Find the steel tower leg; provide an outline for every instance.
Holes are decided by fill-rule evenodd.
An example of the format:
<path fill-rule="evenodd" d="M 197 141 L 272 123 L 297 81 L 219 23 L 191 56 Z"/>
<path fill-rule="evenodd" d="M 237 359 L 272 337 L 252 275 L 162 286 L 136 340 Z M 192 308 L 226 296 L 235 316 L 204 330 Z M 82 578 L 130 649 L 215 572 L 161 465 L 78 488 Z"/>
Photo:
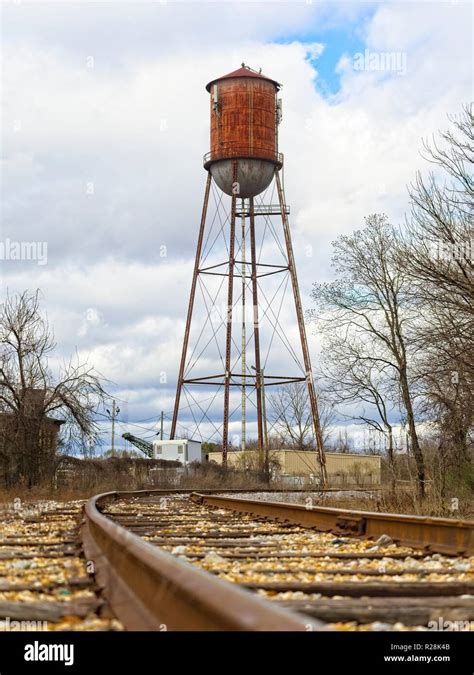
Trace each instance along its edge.
<path fill-rule="evenodd" d="M 246 252 L 246 231 L 245 202 L 242 198 L 241 209 L 242 209 L 241 222 L 242 233 L 241 248 L 241 258 L 242 262 L 241 266 L 242 286 L 242 328 L 241 355 L 242 363 L 242 394 L 241 398 L 242 406 L 242 415 L 241 448 L 244 452 L 246 448 L 246 377 L 247 373 L 246 354 L 246 308 L 246 289 L 247 283 L 246 279 L 247 275 Z"/>
<path fill-rule="evenodd" d="M 307 384 L 316 443 L 316 448 L 320 466 L 323 485 L 327 485 L 327 475 L 325 455 L 321 430 L 320 421 L 314 384 L 311 363 L 306 334 L 304 323 L 304 319 L 296 271 L 290 230 L 286 210 L 286 205 L 285 198 L 278 171 L 276 169 L 275 174 L 282 220 L 289 267 L 296 310 L 304 363 Z"/>
<path fill-rule="evenodd" d="M 189 302 L 186 323 L 180 366 L 178 377 L 176 395 L 170 436 L 170 440 L 175 438 L 179 407 L 184 375 L 190 331 L 192 317 L 200 262 L 203 242 L 206 218 L 212 177 L 210 172 L 208 172 L 199 232 L 196 253 L 194 269 Z"/>
<path fill-rule="evenodd" d="M 250 197 L 250 234 L 251 256 L 251 274 L 252 286 L 253 308 L 253 325 L 255 356 L 256 382 L 256 399 L 257 415 L 258 445 L 260 462 L 263 467 L 264 455 L 264 439 L 262 409 L 261 369 L 260 352 L 259 322 L 258 301 L 258 290 L 257 267 L 256 253 L 255 232 L 254 199 Z"/>
<path fill-rule="evenodd" d="M 228 444 L 229 407 L 231 364 L 232 330 L 233 314 L 233 291 L 235 256 L 235 233 L 236 203 L 238 195 L 234 190 L 237 186 L 237 161 L 233 161 L 233 190 L 231 206 L 230 238 L 229 247 L 228 293 L 227 304 L 226 348 L 225 359 L 224 400 L 223 438 L 222 457 L 223 466 L 227 464 Z"/>

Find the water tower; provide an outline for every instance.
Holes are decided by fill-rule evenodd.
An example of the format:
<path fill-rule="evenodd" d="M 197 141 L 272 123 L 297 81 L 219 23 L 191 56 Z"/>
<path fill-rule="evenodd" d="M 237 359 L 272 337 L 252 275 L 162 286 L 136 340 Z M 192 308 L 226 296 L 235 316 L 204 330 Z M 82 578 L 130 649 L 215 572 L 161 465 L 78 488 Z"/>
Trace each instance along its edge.
<path fill-rule="evenodd" d="M 288 219 L 289 213 L 280 176 L 284 157 L 278 150 L 278 128 L 282 115 L 281 101 L 278 96 L 281 85 L 276 81 L 242 64 L 241 68 L 210 82 L 206 88 L 210 95 L 210 151 L 204 157 L 204 168 L 208 172 L 199 232 L 170 437 L 174 437 L 183 414 L 195 424 L 193 433 L 206 441 L 199 428 L 205 424 L 211 439 L 222 443 L 223 463 L 227 461 L 232 432 L 238 424 L 240 448 L 246 449 L 248 425 L 255 416 L 258 447 L 263 456 L 267 441 L 269 419 L 265 411 L 265 391 L 297 383 L 306 383 L 311 419 L 322 478 L 326 480 L 325 460 L 317 405 Z M 298 366 L 295 373 L 281 375 L 282 348 L 273 355 L 271 349 L 275 343 L 275 334 Z M 290 297 L 277 308 L 275 287 L 281 288 L 285 277 Z M 290 302 L 294 318 L 290 326 L 281 309 Z M 203 302 L 203 310 L 197 319 L 196 304 L 198 294 Z M 215 285 L 211 291 L 205 284 L 209 278 Z M 298 326 L 294 337 L 291 333 L 291 326 Z M 202 335 L 208 327 L 209 340 Z M 218 426 L 215 421 L 217 416 L 223 420 Z M 225 296 L 219 305 L 219 293 Z M 201 394 L 192 394 L 193 388 Z"/>

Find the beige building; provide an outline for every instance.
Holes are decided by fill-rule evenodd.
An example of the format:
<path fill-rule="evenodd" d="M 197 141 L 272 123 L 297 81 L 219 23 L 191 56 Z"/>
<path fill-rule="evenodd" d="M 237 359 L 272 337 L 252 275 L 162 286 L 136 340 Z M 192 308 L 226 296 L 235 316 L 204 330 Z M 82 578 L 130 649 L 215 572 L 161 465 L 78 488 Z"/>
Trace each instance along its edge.
<path fill-rule="evenodd" d="M 335 487 L 372 487 L 381 485 L 381 457 L 376 455 L 325 452 L 329 485 Z M 291 484 L 302 485 L 307 485 L 318 482 L 319 468 L 316 452 L 310 451 L 284 450 L 271 450 L 269 456 L 272 474 Z M 232 451 L 228 453 L 228 465 L 243 470 L 252 470 L 258 466 L 258 451 Z M 221 464 L 222 456 L 220 452 L 211 452 L 208 456 L 209 460 Z"/>

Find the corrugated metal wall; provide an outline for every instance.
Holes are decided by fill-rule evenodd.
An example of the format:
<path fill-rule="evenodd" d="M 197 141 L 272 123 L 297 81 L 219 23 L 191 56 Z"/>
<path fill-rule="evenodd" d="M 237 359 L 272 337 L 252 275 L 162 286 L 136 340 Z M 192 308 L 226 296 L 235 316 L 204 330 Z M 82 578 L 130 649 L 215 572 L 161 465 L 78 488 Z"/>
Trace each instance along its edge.
<path fill-rule="evenodd" d="M 326 453 L 328 476 L 331 485 L 336 486 L 354 485 L 361 486 L 372 486 L 381 484 L 381 457 L 374 455 L 361 455 L 341 453 Z"/>
<path fill-rule="evenodd" d="M 326 453 L 327 472 L 330 485 L 337 486 L 375 486 L 381 484 L 381 457 L 376 455 L 369 455 L 338 453 Z M 279 462 L 282 475 L 309 477 L 311 474 L 315 475 L 319 473 L 319 467 L 316 452 L 302 451 L 281 450 L 279 451 L 271 451 L 270 458 Z M 241 467 L 243 455 L 242 451 L 233 451 L 228 453 L 228 465 Z M 209 453 L 209 459 L 221 464 L 222 460 L 221 453 Z M 252 455 L 253 451 L 246 451 L 248 456 Z"/>

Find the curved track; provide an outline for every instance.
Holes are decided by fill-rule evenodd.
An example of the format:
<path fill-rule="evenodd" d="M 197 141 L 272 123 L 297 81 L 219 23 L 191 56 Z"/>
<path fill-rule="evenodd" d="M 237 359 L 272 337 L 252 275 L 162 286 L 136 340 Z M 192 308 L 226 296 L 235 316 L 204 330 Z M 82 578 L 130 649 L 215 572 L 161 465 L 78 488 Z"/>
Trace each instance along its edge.
<path fill-rule="evenodd" d="M 130 493 L 109 493 L 92 498 L 85 506 L 82 535 L 86 556 L 95 562 L 96 577 L 117 617 L 130 630 L 324 630 L 325 622 L 361 624 L 376 621 L 418 626 L 440 617 L 474 620 L 474 577 L 467 557 L 473 553 L 473 522 L 353 511 L 246 499 L 231 495 L 159 491 Z"/>

